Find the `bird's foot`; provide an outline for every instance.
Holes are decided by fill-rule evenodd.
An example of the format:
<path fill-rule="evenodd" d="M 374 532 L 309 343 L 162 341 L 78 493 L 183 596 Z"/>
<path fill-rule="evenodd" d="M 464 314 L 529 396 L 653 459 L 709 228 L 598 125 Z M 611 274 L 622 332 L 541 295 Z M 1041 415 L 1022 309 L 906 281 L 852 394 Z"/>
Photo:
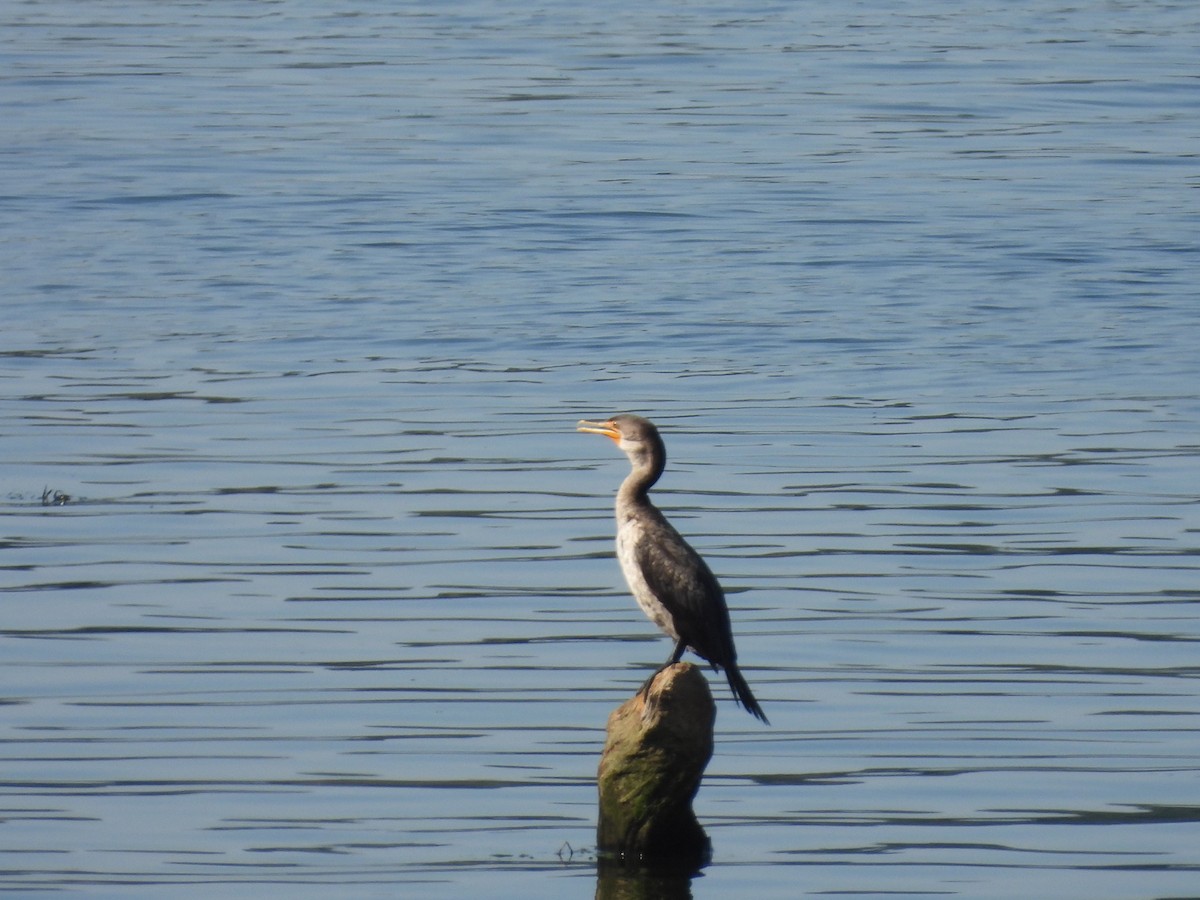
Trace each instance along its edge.
<path fill-rule="evenodd" d="M 643 683 L 634 696 L 646 697 L 651 686 L 657 677 L 666 669 L 671 667 L 674 663 L 669 661 L 657 668 Z"/>

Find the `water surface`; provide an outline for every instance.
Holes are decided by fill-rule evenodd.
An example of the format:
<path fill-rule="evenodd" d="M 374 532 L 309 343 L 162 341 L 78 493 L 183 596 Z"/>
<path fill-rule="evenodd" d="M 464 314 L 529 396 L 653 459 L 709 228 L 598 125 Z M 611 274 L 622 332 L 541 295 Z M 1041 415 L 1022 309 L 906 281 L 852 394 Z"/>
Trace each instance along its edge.
<path fill-rule="evenodd" d="M 611 553 L 611 497 L 627 466 L 608 442 L 573 432 L 575 419 L 634 409 L 660 422 L 672 461 L 655 497 L 717 570 L 729 593 L 743 666 L 773 724 L 767 729 L 736 708 L 718 677 L 717 750 L 696 806 L 716 849 L 692 896 L 1195 897 L 1200 841 L 1197 561 L 1196 46 L 1199 14 L 1188 4 L 935 4 L 917 14 L 860 4 L 533 5 L 123 4 L 35 0 L 3 10 L 3 104 L 0 575 L 3 588 L 2 889 L 112 896 L 593 896 L 594 775 L 607 716 L 670 651 L 628 598 Z"/>

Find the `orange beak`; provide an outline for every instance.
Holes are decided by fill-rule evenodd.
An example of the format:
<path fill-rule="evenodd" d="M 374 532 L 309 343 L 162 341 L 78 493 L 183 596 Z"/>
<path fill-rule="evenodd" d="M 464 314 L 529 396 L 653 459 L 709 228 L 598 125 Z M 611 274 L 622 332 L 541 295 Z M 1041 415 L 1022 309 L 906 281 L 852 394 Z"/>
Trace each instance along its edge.
<path fill-rule="evenodd" d="M 611 421 L 598 421 L 580 420 L 577 426 L 577 431 L 603 435 L 618 443 L 621 441 L 621 434 Z"/>

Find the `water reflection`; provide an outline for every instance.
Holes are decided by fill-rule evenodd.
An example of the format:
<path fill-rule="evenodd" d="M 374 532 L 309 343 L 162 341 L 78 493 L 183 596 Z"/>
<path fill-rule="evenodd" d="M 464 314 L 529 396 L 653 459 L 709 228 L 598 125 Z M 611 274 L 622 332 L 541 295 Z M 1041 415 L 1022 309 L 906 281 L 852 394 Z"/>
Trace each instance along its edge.
<path fill-rule="evenodd" d="M 673 871 L 668 869 L 639 867 L 621 862 L 601 859 L 597 866 L 596 900 L 655 900 L 659 898 L 666 900 L 692 900 L 691 882 L 697 870 Z"/>

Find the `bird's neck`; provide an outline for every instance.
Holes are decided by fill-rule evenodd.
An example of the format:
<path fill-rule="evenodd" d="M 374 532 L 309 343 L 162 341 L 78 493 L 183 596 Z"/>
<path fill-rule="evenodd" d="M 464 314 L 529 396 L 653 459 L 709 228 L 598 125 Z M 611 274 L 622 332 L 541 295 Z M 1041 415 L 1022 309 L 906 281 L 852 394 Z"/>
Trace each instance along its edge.
<path fill-rule="evenodd" d="M 657 482 L 663 471 L 665 460 L 644 458 L 631 460 L 633 467 L 631 472 L 622 483 L 617 496 L 617 509 L 635 509 L 651 505 L 648 496 L 650 488 Z"/>

